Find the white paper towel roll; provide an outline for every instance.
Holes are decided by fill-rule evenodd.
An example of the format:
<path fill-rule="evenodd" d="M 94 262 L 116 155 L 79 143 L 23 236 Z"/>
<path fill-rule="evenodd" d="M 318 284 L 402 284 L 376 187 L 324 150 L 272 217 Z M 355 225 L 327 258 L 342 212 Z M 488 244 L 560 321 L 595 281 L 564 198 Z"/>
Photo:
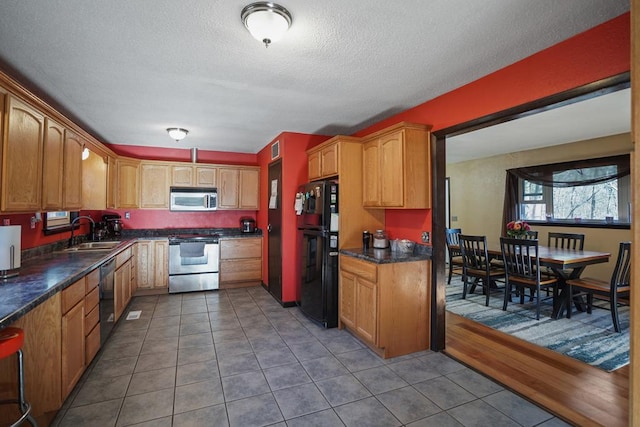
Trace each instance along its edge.
<path fill-rule="evenodd" d="M 0 226 L 0 270 L 9 270 L 19 268 L 21 264 L 21 225 L 14 225 L 12 226 Z"/>

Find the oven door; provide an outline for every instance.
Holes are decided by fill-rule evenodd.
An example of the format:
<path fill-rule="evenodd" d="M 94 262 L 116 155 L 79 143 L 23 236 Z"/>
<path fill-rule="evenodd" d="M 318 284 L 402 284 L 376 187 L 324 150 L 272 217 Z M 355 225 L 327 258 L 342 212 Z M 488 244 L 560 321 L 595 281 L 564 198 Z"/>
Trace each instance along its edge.
<path fill-rule="evenodd" d="M 205 273 L 218 272 L 219 258 L 219 244 L 198 242 L 184 242 L 169 245 L 169 275 L 176 275 Z"/>

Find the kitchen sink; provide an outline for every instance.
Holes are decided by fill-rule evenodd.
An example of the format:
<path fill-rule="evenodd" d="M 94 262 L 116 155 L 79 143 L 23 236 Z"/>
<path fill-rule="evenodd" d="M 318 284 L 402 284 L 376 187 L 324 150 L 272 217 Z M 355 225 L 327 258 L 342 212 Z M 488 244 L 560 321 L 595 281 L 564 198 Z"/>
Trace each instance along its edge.
<path fill-rule="evenodd" d="M 111 241 L 107 242 L 86 242 L 64 250 L 68 252 L 73 251 L 109 251 L 113 249 L 118 246 L 122 242 L 118 241 Z"/>

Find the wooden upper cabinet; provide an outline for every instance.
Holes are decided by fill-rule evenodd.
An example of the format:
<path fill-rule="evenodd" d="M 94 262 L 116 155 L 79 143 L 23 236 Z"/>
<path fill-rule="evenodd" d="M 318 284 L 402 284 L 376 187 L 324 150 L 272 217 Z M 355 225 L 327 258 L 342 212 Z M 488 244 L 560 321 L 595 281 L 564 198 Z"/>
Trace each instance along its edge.
<path fill-rule="evenodd" d="M 63 174 L 63 210 L 78 210 L 82 208 L 82 153 L 84 146 L 84 141 L 78 135 L 68 130 L 65 133 L 64 151 Z"/>
<path fill-rule="evenodd" d="M 119 208 L 139 208 L 139 193 L 140 183 L 139 172 L 140 162 L 132 159 L 117 159 L 117 189 L 116 206 Z"/>
<path fill-rule="evenodd" d="M 340 137 L 335 137 L 319 146 L 315 147 L 307 152 L 308 156 L 308 177 L 310 181 L 331 177 L 339 174 L 339 165 Z"/>
<path fill-rule="evenodd" d="M 2 170 L 1 186 L 2 184 L 1 210 L 7 212 L 33 212 L 40 211 L 42 202 L 42 163 L 44 136 L 44 116 L 38 111 L 11 95 L 7 95 L 6 108 L 6 129 L 3 129 Z"/>
<path fill-rule="evenodd" d="M 208 188 L 216 187 L 217 183 L 217 175 L 218 167 L 202 166 L 196 166 L 195 168 L 196 186 L 199 187 L 210 187 Z"/>
<path fill-rule="evenodd" d="M 259 210 L 259 169 L 255 168 L 250 169 L 241 169 L 239 172 L 240 177 L 239 182 L 239 209 L 255 210 Z"/>
<path fill-rule="evenodd" d="M 255 210 L 259 209 L 259 176 L 260 172 L 259 167 L 218 167 L 218 174 L 217 185 L 218 193 L 218 208 L 223 209 L 234 209 Z"/>
<path fill-rule="evenodd" d="M 175 165 L 171 167 L 171 186 L 182 187 L 190 187 L 194 185 L 194 170 L 193 166 L 189 165 Z"/>
<path fill-rule="evenodd" d="M 219 168 L 218 173 L 218 208 L 237 209 L 239 200 L 238 188 L 239 176 L 238 169 L 234 168 L 228 168 Z"/>
<path fill-rule="evenodd" d="M 42 193 L 42 209 L 49 211 L 61 210 L 63 205 L 63 174 L 64 152 L 64 128 L 59 124 L 53 120 L 46 118 L 45 123 L 44 143 Z"/>
<path fill-rule="evenodd" d="M 116 158 L 109 156 L 107 159 L 107 193 L 106 202 L 107 208 L 115 209 L 117 205 L 116 206 L 117 190 L 117 178 L 118 174 Z"/>
<path fill-rule="evenodd" d="M 308 177 L 309 181 L 320 179 L 322 177 L 321 162 L 321 155 L 320 151 L 313 151 L 308 153 Z"/>
<path fill-rule="evenodd" d="M 103 210 L 107 208 L 108 192 L 109 188 L 108 179 L 108 157 L 99 155 L 90 150 L 90 154 L 88 158 L 83 160 L 82 171 L 82 205 L 83 209 L 94 210 Z"/>
<path fill-rule="evenodd" d="M 401 123 L 378 132 L 366 138 L 363 148 L 363 206 L 369 207 L 419 209 L 431 207 L 430 192 L 430 126 Z"/>
<path fill-rule="evenodd" d="M 140 203 L 140 208 L 169 208 L 169 195 L 170 179 L 169 175 L 170 171 L 168 165 L 164 164 L 142 162 L 140 166 L 140 178 L 141 182 Z"/>

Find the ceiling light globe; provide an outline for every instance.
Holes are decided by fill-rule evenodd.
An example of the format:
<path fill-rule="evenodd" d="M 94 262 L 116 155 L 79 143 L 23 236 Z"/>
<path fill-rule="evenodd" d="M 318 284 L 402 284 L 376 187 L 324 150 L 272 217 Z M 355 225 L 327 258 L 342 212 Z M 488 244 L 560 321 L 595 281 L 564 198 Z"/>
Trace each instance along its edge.
<path fill-rule="evenodd" d="M 253 37 L 262 42 L 268 47 L 269 44 L 282 38 L 285 32 L 290 28 L 292 21 L 290 13 L 282 6 L 269 2 L 259 2 L 248 5 L 244 8 L 241 14 L 242 21 Z"/>
<path fill-rule="evenodd" d="M 167 128 L 167 133 L 168 131 L 169 136 L 177 141 L 184 139 L 187 135 L 189 131 L 185 129 L 181 128 Z"/>

